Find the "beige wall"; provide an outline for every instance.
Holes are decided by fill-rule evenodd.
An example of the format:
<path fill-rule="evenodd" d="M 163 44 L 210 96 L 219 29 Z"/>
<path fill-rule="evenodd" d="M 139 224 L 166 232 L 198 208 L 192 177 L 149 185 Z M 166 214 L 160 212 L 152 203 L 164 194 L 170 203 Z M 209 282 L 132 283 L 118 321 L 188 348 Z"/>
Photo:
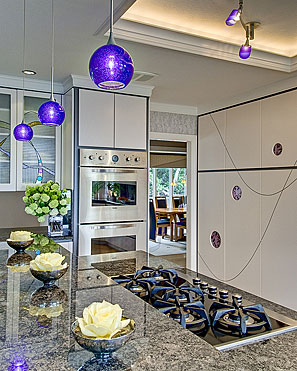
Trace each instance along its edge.
<path fill-rule="evenodd" d="M 24 210 L 25 205 L 21 198 L 24 196 L 24 192 L 0 192 L 0 228 L 21 227 L 31 227 L 41 225 L 37 221 L 36 217 L 31 216 L 26 214 Z"/>
<path fill-rule="evenodd" d="M 296 268 L 297 254 L 297 181 L 284 190 L 278 202 L 280 193 L 274 194 L 283 188 L 287 178 L 290 174 L 288 184 L 297 178 L 297 170 L 293 170 L 292 175 L 285 167 L 294 165 L 297 158 L 297 90 L 265 99 L 224 110 L 213 115 L 226 146 L 237 168 L 252 169 L 248 171 L 229 171 L 234 168 L 210 115 L 204 116 L 199 119 L 198 147 L 199 151 L 198 200 L 198 233 L 200 258 L 199 263 L 199 271 L 209 276 L 217 275 L 221 280 L 228 280 L 238 274 L 252 256 L 259 244 L 258 249 L 248 266 L 237 278 L 230 280 L 230 284 L 270 300 L 297 310 L 297 296 L 290 294 L 296 291 L 297 272 Z M 216 250 L 210 243 L 211 231 L 219 231 L 222 240 L 221 247 Z M 237 185 L 242 189 L 242 198 L 237 201 L 232 196 L 232 188 Z M 281 143 L 284 149 L 280 156 L 274 156 L 273 146 L 277 143 Z M 264 232 L 275 207 L 275 211 L 266 233 L 263 238 Z M 201 172 L 201 170 L 212 170 L 207 172 Z"/>

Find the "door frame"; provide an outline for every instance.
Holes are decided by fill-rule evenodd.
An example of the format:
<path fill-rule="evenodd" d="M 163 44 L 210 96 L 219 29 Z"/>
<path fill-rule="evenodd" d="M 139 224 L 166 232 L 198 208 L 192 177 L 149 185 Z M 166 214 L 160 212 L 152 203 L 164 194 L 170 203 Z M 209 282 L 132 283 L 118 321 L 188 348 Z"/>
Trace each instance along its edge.
<path fill-rule="evenodd" d="M 186 268 L 197 271 L 197 196 L 197 135 L 192 135 L 178 134 L 158 132 L 149 132 L 149 140 L 156 140 L 186 142 L 187 144 L 187 237 L 186 260 Z M 149 143 L 149 154 L 150 152 L 150 141 Z M 148 168 L 150 168 L 150 163 L 148 163 Z"/>

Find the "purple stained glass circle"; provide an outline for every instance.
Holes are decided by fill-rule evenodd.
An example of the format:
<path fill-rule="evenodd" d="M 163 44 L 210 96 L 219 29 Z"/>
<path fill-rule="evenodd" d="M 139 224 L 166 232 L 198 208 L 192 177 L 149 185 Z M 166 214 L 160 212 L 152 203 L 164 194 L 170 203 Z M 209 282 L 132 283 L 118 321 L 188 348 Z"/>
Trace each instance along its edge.
<path fill-rule="evenodd" d="M 89 64 L 89 70 L 90 76 L 94 83 L 100 88 L 110 90 L 116 90 L 124 88 L 128 85 L 132 78 L 134 72 L 134 68 L 132 59 L 128 52 L 123 48 L 114 44 L 107 44 L 96 50 L 91 57 Z"/>
<path fill-rule="evenodd" d="M 221 237 L 219 233 L 220 232 L 214 231 L 211 233 L 210 240 L 210 241 L 213 247 L 215 248 L 219 248 L 221 244 Z"/>
<path fill-rule="evenodd" d="M 30 141 L 33 137 L 33 130 L 29 125 L 22 123 L 21 123 L 14 128 L 14 132 L 13 133 L 16 140 L 21 141 Z"/>
<path fill-rule="evenodd" d="M 232 196 L 234 200 L 239 200 L 242 196 L 242 191 L 240 187 L 238 186 L 234 186 L 232 190 Z"/>
<path fill-rule="evenodd" d="M 273 148 L 273 153 L 277 156 L 279 156 L 282 152 L 283 149 L 281 144 L 280 143 L 276 143 Z"/>
<path fill-rule="evenodd" d="M 65 118 L 65 112 L 62 106 L 58 103 L 54 101 L 51 100 L 44 103 L 39 107 L 38 114 L 39 119 L 42 124 L 49 126 L 60 126 L 63 122 Z"/>

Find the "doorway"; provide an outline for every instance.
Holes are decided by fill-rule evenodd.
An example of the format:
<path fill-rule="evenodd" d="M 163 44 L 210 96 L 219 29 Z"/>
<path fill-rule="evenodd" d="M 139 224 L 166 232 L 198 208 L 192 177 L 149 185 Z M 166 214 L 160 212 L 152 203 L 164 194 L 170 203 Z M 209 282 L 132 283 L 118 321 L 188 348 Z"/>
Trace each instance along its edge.
<path fill-rule="evenodd" d="M 191 207 L 189 203 L 196 199 L 196 184 L 193 185 L 193 179 L 196 180 L 195 171 L 193 164 L 193 153 L 196 161 L 196 136 L 161 133 L 151 133 L 150 140 L 149 196 L 150 201 L 149 230 L 149 252 L 154 255 L 163 257 L 180 266 L 187 267 L 194 270 L 196 266 L 196 237 L 195 239 L 196 228 L 191 228 L 194 219 L 196 222 L 196 208 Z M 194 176 L 191 174 L 194 169 Z M 155 220 L 152 214 L 155 213 Z M 155 224 L 155 229 L 151 227 Z"/>

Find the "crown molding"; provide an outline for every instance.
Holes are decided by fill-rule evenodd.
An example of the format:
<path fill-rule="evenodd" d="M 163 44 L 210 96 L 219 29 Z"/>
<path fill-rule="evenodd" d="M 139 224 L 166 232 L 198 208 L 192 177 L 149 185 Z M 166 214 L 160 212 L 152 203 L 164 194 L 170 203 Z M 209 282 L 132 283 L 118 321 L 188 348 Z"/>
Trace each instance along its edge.
<path fill-rule="evenodd" d="M 243 60 L 239 58 L 238 54 L 239 46 L 232 44 L 195 36 L 183 33 L 156 27 L 131 21 L 121 19 L 114 25 L 114 34 L 116 38 L 165 48 L 203 56 L 229 61 L 249 65 L 275 70 L 289 73 L 297 70 L 297 57 L 292 58 L 254 49 L 250 58 Z"/>
<path fill-rule="evenodd" d="M 154 102 L 150 101 L 150 111 L 160 112 L 164 112 L 180 114 L 191 115 L 196 116 L 198 115 L 198 111 L 197 107 L 191 106 L 186 106 L 169 104 Z"/>
<path fill-rule="evenodd" d="M 46 92 L 50 93 L 51 89 L 51 85 L 50 81 L 43 80 L 39 80 L 34 78 L 27 78 L 26 76 L 24 80 L 22 77 L 6 75 L 0 75 L 0 86 L 4 87 L 17 89 L 34 90 L 39 91 Z M 63 84 L 59 83 L 54 83 L 54 93 L 59 94 L 63 94 L 64 92 L 64 88 Z"/>
<path fill-rule="evenodd" d="M 90 77 L 75 75 L 70 75 L 64 82 L 63 84 L 65 93 L 67 91 L 74 87 L 85 88 L 102 91 L 106 91 L 106 90 L 98 88 L 93 82 Z M 125 88 L 114 92 L 125 94 L 131 94 L 145 96 L 150 97 L 154 88 L 154 86 L 145 85 L 139 84 L 135 82 L 136 83 L 131 83 Z"/>

